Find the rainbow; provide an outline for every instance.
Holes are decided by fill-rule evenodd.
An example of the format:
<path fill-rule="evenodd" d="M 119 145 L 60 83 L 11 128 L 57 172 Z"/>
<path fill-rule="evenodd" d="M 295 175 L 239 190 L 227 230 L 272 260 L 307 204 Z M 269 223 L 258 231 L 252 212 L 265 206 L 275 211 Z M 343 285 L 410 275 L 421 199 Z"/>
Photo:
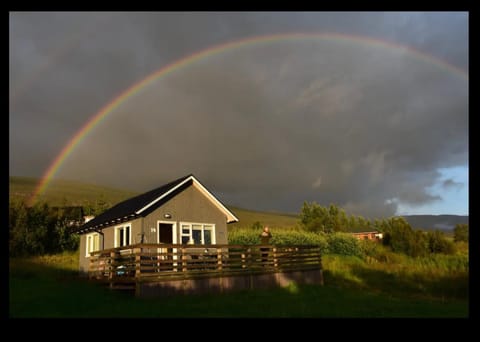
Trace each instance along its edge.
<path fill-rule="evenodd" d="M 368 46 L 404 51 L 421 60 L 436 65 L 441 68 L 458 75 L 466 80 L 468 79 L 468 74 L 461 69 L 444 61 L 415 49 L 410 47 L 381 40 L 369 37 L 334 33 L 289 33 L 285 34 L 278 34 L 250 37 L 213 46 L 190 55 L 173 62 L 163 67 L 129 87 L 102 108 L 88 120 L 84 126 L 77 131 L 77 132 L 64 147 L 45 172 L 29 200 L 29 204 L 33 205 L 41 194 L 45 191 L 53 178 L 67 158 L 72 153 L 82 140 L 84 140 L 93 129 L 106 119 L 107 116 L 129 99 L 133 97 L 146 87 L 155 81 L 191 64 L 195 62 L 226 51 L 237 49 L 247 46 L 264 44 L 270 42 L 297 40 L 301 39 L 306 40 L 310 39 L 319 40 L 342 41 L 370 45 Z"/>

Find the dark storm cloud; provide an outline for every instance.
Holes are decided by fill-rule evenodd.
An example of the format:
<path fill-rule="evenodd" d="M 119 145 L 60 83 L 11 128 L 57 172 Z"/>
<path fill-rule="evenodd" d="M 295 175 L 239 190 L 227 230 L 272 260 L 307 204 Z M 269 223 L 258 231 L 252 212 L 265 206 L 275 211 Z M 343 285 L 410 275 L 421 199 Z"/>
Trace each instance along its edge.
<path fill-rule="evenodd" d="M 309 40 L 267 44 L 235 50 L 201 61 L 161 79 L 122 105 L 83 141 L 63 166 L 59 176 L 141 191 L 192 172 L 227 203 L 254 209 L 297 211 L 304 200 L 340 204 L 352 213 L 374 216 L 393 215 L 398 203 L 423 204 L 441 199 L 425 190 L 440 180 L 437 168 L 467 164 L 467 124 L 468 91 L 465 79 L 436 65 L 420 60 L 406 51 L 382 48 L 359 44 Z M 468 16 L 462 13 L 201 13 L 10 13 L 10 174 L 40 176 L 71 137 L 90 117 L 124 90 L 166 64 L 215 44 L 256 35 L 290 32 L 337 32 L 349 35 L 364 35 L 413 47 L 466 70 L 468 63 Z"/>

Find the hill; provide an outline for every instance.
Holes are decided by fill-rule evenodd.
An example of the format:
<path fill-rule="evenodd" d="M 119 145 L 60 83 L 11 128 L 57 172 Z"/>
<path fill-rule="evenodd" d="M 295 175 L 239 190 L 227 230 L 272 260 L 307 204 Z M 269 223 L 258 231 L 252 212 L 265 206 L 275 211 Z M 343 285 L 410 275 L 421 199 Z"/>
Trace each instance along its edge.
<path fill-rule="evenodd" d="M 40 199 L 45 201 L 52 206 L 79 206 L 85 204 L 85 201 L 95 202 L 97 199 L 101 198 L 112 205 L 138 194 L 138 193 L 101 186 L 74 181 L 62 180 L 53 180 L 45 192 Z M 34 178 L 22 177 L 10 177 L 9 190 L 10 201 L 15 200 L 26 200 L 32 195 L 39 180 Z"/>
<path fill-rule="evenodd" d="M 43 196 L 42 199 L 53 206 L 64 206 L 62 205 L 75 206 L 85 204 L 85 201 L 94 202 L 97 198 L 102 198 L 112 205 L 139 194 L 135 192 L 117 189 L 96 185 L 64 180 L 53 180 Z M 264 225 L 268 225 L 277 228 L 293 227 L 299 222 L 299 215 L 288 214 L 275 212 L 267 212 L 257 211 L 226 205 L 239 218 L 239 222 L 228 226 L 232 228 L 241 227 L 250 227 L 257 221 Z M 405 215 L 404 217 L 413 228 L 431 230 L 435 229 L 447 231 L 451 231 L 459 223 L 468 223 L 468 216 L 452 215 Z M 21 199 L 27 199 L 33 192 L 39 179 L 22 177 L 10 177 L 10 200 Z"/>
<path fill-rule="evenodd" d="M 453 230 L 456 224 L 469 224 L 469 216 L 455 215 L 406 215 L 403 216 L 412 227 L 412 228 L 417 229 L 438 230 L 449 231 Z"/>
<path fill-rule="evenodd" d="M 139 194 L 134 192 L 117 189 L 74 181 L 62 180 L 53 180 L 41 198 L 52 206 L 78 206 L 83 204 L 87 201 L 94 202 L 97 198 L 102 198 L 113 205 L 119 202 Z M 275 227 L 281 228 L 294 226 L 298 221 L 298 216 L 289 214 L 263 212 L 239 208 L 231 206 L 226 206 L 239 218 L 240 222 L 228 226 L 233 228 L 238 227 L 251 227 L 256 221 Z M 39 180 L 34 178 L 20 177 L 10 177 L 10 200 L 27 200 L 33 193 L 35 188 Z"/>
<path fill-rule="evenodd" d="M 267 212 L 263 212 L 246 209 L 239 208 L 231 206 L 227 206 L 229 210 L 230 210 L 239 218 L 239 222 L 230 224 L 229 226 L 230 228 L 243 227 L 251 227 L 255 222 L 259 222 L 263 225 L 267 225 L 271 227 L 280 228 L 292 227 L 296 225 L 299 221 L 299 217 L 296 215 L 279 213 Z"/>

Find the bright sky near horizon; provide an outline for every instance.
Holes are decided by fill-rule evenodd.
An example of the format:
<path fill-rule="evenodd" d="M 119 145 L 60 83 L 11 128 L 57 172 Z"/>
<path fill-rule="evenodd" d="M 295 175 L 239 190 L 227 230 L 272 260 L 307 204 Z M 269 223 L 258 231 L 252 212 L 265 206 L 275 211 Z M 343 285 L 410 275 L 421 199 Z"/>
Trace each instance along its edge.
<path fill-rule="evenodd" d="M 468 215 L 468 12 L 83 12 L 10 12 L 9 52 L 10 56 L 9 171 L 11 176 L 44 177 L 38 191 L 46 190 L 51 179 L 62 178 L 139 191 L 150 190 L 167 182 L 192 173 L 226 204 L 257 210 L 298 212 L 304 201 L 315 201 L 323 205 L 334 203 L 352 213 L 371 217 L 419 214 L 447 214 Z"/>

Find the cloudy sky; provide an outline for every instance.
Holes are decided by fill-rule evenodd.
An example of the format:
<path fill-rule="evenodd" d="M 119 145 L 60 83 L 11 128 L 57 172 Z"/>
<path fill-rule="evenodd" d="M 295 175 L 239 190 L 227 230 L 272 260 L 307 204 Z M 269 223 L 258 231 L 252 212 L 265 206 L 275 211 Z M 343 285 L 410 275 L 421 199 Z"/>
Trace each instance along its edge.
<path fill-rule="evenodd" d="M 250 209 L 298 212 L 304 200 L 324 204 L 335 203 L 351 213 L 374 217 L 402 214 L 468 214 L 468 13 L 456 12 L 401 13 L 265 12 L 170 12 L 166 13 L 80 12 L 10 12 L 10 56 L 9 171 L 12 176 L 42 177 L 63 149 L 87 122 L 127 89 L 165 67 L 178 64 L 170 73 L 161 73 L 118 105 L 73 148 L 54 177 L 138 191 L 146 191 L 183 176 L 192 173 L 224 203 Z M 197 54 L 225 43 L 234 43 L 213 53 Z M 196 54 L 201 57 L 177 64 L 182 59 Z M 270 35 L 277 35 L 275 39 L 260 39 Z"/>

